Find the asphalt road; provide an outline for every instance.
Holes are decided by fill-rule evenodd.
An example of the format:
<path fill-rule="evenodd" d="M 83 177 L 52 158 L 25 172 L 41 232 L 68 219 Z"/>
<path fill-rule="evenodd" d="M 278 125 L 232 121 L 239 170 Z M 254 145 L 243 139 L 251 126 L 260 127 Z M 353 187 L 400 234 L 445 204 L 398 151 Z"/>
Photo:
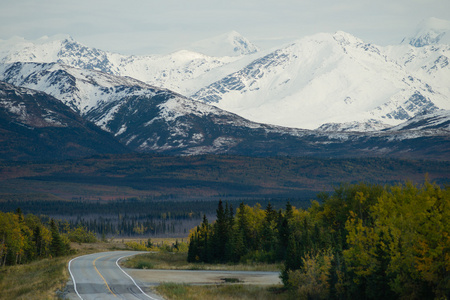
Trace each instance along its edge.
<path fill-rule="evenodd" d="M 148 270 L 122 269 L 119 265 L 119 260 L 126 257 L 147 252 L 129 251 L 116 251 L 112 252 L 105 252 L 77 257 L 69 262 L 69 272 L 72 280 L 67 284 L 66 294 L 62 298 L 69 299 L 133 299 L 162 300 L 163 298 L 153 293 L 149 287 L 157 285 L 163 282 L 172 282 L 188 284 L 223 284 L 225 278 L 230 278 L 237 279 L 240 284 L 273 285 L 280 284 L 279 272 L 259 272 L 237 271 L 201 271 L 179 270 Z"/>
<path fill-rule="evenodd" d="M 69 262 L 69 270 L 72 281 L 68 285 L 68 292 L 64 297 L 70 299 L 135 299 L 158 300 L 164 299 L 154 294 L 139 281 L 131 277 L 119 266 L 118 262 L 121 258 L 142 253 L 134 251 L 116 251 L 112 252 L 107 252 L 99 253 L 77 257 Z"/>

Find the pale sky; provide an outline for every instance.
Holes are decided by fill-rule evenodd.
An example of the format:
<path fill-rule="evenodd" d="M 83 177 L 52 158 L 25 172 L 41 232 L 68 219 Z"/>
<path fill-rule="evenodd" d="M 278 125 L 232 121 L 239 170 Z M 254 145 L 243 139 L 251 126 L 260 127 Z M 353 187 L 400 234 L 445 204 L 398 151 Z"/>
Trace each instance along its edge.
<path fill-rule="evenodd" d="M 450 20 L 450 0 L 259 0 L 230 0 L 224 1 L 204 0 L 79 0 L 0 0 L 0 39 L 5 40 L 15 36 L 33 40 L 45 36 L 52 36 L 58 34 L 67 34 L 83 44 L 104 50 L 127 54 L 161 54 L 178 50 L 193 42 L 235 30 L 260 47 L 265 48 L 281 45 L 304 36 L 322 32 L 332 33 L 339 30 L 348 32 L 367 42 L 383 45 L 399 43 L 403 37 L 413 34 L 416 27 L 424 18 L 433 17 Z"/>

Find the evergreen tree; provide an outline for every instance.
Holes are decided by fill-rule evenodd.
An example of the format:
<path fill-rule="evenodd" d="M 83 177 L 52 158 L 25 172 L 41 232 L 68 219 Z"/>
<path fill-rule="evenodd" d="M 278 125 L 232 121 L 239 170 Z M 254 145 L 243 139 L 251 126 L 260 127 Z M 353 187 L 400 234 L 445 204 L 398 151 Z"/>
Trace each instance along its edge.
<path fill-rule="evenodd" d="M 286 209 L 275 212 L 269 203 L 264 212 L 257 204 L 253 209 L 241 203 L 234 219 L 232 208 L 219 203 L 217 210 L 217 222 L 210 226 L 205 216 L 201 225 L 191 233 L 188 257 L 189 261 L 206 261 L 216 260 L 223 253 L 224 261 L 238 262 L 244 260 L 272 261 L 271 253 L 277 253 L 273 260 L 283 262 L 284 266 L 280 276 L 287 287 L 292 286 L 292 292 L 300 298 L 317 299 L 327 298 L 336 299 L 445 299 L 450 293 L 450 261 L 448 257 L 450 246 L 450 188 L 442 190 L 438 186 L 426 183 L 423 187 L 419 188 L 411 184 L 382 188 L 363 184 L 343 186 L 324 199 L 321 205 L 316 200 L 308 210 L 297 210 L 287 202 Z M 226 239 L 225 246 L 220 243 Z"/>
<path fill-rule="evenodd" d="M 278 236 L 279 244 L 278 245 L 277 256 L 279 260 L 284 260 L 286 257 L 286 250 L 288 246 L 289 237 L 291 233 L 291 232 L 289 224 L 289 220 L 286 215 L 282 215 L 281 209 L 278 214 L 278 223 L 277 221 Z"/>
<path fill-rule="evenodd" d="M 245 235 L 243 231 L 244 230 L 239 230 L 233 235 L 232 246 L 232 250 L 233 248 L 232 255 L 232 261 L 235 262 L 239 262 L 241 258 L 241 257 L 245 255 L 247 251 L 244 239 Z"/>
<path fill-rule="evenodd" d="M 273 207 L 270 202 L 269 202 L 267 206 L 265 211 L 266 215 L 265 222 L 271 223 L 271 222 L 276 220 L 277 216 L 277 212 L 273 209 Z"/>
<path fill-rule="evenodd" d="M 236 216 L 237 216 L 237 230 L 240 236 L 241 232 L 243 235 L 244 250 L 243 248 L 244 253 L 243 256 L 251 247 L 252 237 L 249 222 L 248 215 L 246 211 L 246 207 L 242 201 L 239 207 L 239 208 L 239 209 Z"/>
<path fill-rule="evenodd" d="M 196 231 L 192 232 L 189 237 L 190 237 L 189 242 L 188 254 L 187 261 L 190 262 L 197 262 L 197 257 L 199 260 L 198 241 L 198 233 L 200 229 L 198 225 Z"/>
<path fill-rule="evenodd" d="M 280 276 L 284 285 L 288 286 L 289 274 L 290 271 L 296 270 L 300 268 L 301 266 L 301 256 L 298 250 L 298 246 L 296 241 L 294 235 L 290 235 L 289 237 L 288 244 L 286 252 L 286 257 L 283 270 L 282 269 L 281 276 Z"/>
<path fill-rule="evenodd" d="M 61 256 L 65 254 L 66 252 L 66 248 L 64 243 L 60 235 L 56 224 L 54 220 L 52 218 L 50 221 L 50 227 L 52 240 L 51 241 L 50 248 L 50 252 L 53 257 Z"/>
<path fill-rule="evenodd" d="M 226 209 L 224 210 L 222 201 L 220 199 L 216 213 L 216 220 L 213 227 L 213 235 L 211 239 L 211 245 L 212 257 L 214 261 L 225 262 L 226 256 L 226 246 L 228 242 L 229 236 L 229 222 L 227 218 L 227 214 L 228 204 Z"/>
<path fill-rule="evenodd" d="M 33 232 L 33 240 L 35 247 L 36 255 L 37 257 L 41 257 L 43 253 L 43 243 L 40 226 L 36 226 Z"/>
<path fill-rule="evenodd" d="M 265 211 L 265 216 L 262 229 L 261 236 L 261 246 L 262 250 L 268 254 L 268 262 L 274 262 L 275 258 L 275 251 L 277 242 L 276 235 L 276 231 L 275 229 L 276 225 L 275 221 L 277 216 L 275 209 L 274 211 L 269 201 Z"/>

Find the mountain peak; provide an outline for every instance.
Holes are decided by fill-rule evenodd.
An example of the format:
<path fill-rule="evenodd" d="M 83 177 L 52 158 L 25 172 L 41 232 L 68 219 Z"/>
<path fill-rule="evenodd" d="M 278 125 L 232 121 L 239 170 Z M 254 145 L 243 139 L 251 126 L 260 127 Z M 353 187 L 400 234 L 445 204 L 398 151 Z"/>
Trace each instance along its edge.
<path fill-rule="evenodd" d="M 333 34 L 334 41 L 335 40 L 341 44 L 346 45 L 350 45 L 350 44 L 354 45 L 363 44 L 364 42 L 360 39 L 349 33 L 342 31 L 338 31 Z"/>
<path fill-rule="evenodd" d="M 450 21 L 432 17 L 424 20 L 419 24 L 414 35 L 411 37 L 403 40 L 403 43 L 408 43 L 415 47 L 421 47 L 433 44 L 450 44 Z"/>
<path fill-rule="evenodd" d="M 221 57 L 222 56 L 237 56 L 250 54 L 258 51 L 260 49 L 243 36 L 234 30 L 229 32 L 210 38 L 198 41 L 194 43 L 187 47 L 187 49 L 205 54 L 209 56 Z"/>

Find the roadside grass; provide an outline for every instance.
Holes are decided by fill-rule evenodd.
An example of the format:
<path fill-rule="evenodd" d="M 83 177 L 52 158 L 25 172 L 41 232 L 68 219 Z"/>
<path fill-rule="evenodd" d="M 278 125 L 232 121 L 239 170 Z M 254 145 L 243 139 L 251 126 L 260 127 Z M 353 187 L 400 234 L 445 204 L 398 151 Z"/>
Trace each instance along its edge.
<path fill-rule="evenodd" d="M 218 300 L 252 299 L 259 300 L 285 300 L 296 299 L 289 292 L 283 289 L 281 285 L 272 287 L 249 285 L 235 284 L 213 285 L 206 285 L 202 286 L 198 285 L 191 285 L 171 283 L 162 283 L 154 289 L 166 299 L 171 300 L 195 300 L 199 299 Z"/>
<path fill-rule="evenodd" d="M 76 254 L 72 256 L 66 256 L 49 259 L 38 260 L 27 264 L 11 266 L 0 267 L 0 299 L 31 299 L 35 300 L 60 299 L 70 276 L 67 267 L 70 260 L 77 256 L 105 251 L 121 250 L 126 249 L 125 245 L 118 242 L 114 243 L 103 243 L 99 242 L 95 243 L 84 244 L 72 243 L 71 248 L 75 250 Z"/>
<path fill-rule="evenodd" d="M 72 258 L 83 255 L 106 251 L 123 250 L 128 249 L 123 240 L 116 239 L 108 242 L 103 242 L 84 244 L 72 243 L 71 247 L 76 251 L 76 255 L 41 260 L 22 265 L 0 267 L 0 299 L 34 299 L 38 300 L 51 299 L 60 299 L 70 276 L 67 267 L 68 263 Z M 260 300 L 269 299 L 287 299 L 285 293 L 279 293 L 282 287 L 272 288 L 236 284 L 236 283 L 213 286 L 193 286 L 180 284 L 168 283 L 155 288 L 168 299 L 256 299 Z M 256 271 L 279 271 L 282 265 L 258 264 L 221 264 L 187 263 L 187 252 L 167 252 L 161 251 L 154 253 L 149 253 L 135 256 L 123 261 L 123 265 L 130 268 L 153 269 L 204 270 L 233 270 Z M 157 239 L 155 243 L 168 244 L 175 242 L 171 240 Z"/>
<path fill-rule="evenodd" d="M 215 270 L 238 271 L 281 271 L 282 264 L 251 263 L 243 264 L 242 263 L 236 264 L 217 264 L 195 263 L 187 263 L 187 252 L 155 252 L 153 253 L 142 254 L 127 259 L 122 262 L 123 266 L 128 268 L 145 269 L 155 269 L 178 270 Z"/>
<path fill-rule="evenodd" d="M 31 299 L 35 300 L 54 299 L 60 299 L 70 276 L 67 267 L 70 260 L 75 257 L 83 255 L 106 251 L 124 250 L 128 249 L 123 239 L 112 239 L 107 242 L 87 243 L 71 243 L 71 247 L 76 253 L 75 255 L 46 259 L 38 260 L 27 264 L 11 266 L 0 267 L 0 299 Z M 163 244 L 163 239 L 156 241 Z M 168 241 L 164 243 L 172 242 L 172 238 Z M 149 268 L 147 264 L 145 268 Z"/>
<path fill-rule="evenodd" d="M 57 258 L 40 260 L 28 264 L 4 267 L 0 268 L 0 299 L 57 299 L 57 293 L 54 291 L 63 291 L 69 276 L 67 268 L 68 257 L 59 257 Z"/>

